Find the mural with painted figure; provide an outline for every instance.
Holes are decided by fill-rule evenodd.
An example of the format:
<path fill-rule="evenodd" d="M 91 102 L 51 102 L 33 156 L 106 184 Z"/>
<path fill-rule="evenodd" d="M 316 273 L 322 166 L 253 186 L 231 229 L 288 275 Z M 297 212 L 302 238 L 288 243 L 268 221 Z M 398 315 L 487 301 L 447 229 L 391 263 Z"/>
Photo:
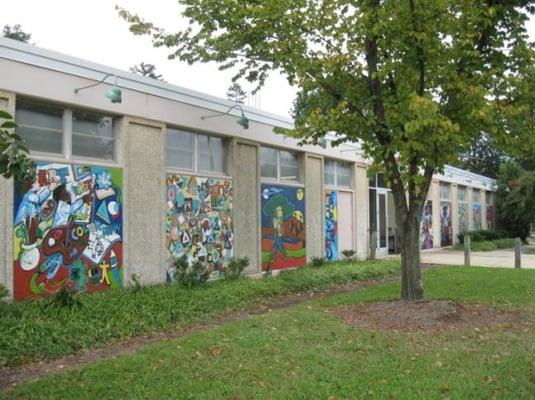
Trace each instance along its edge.
<path fill-rule="evenodd" d="M 452 231 L 452 206 L 451 202 L 442 201 L 440 207 L 441 212 L 440 216 L 441 226 L 441 247 L 450 246 L 452 245 L 453 236 Z"/>
<path fill-rule="evenodd" d="M 468 213 L 468 207 L 467 203 L 463 203 L 459 202 L 458 205 L 458 228 L 460 233 L 462 233 L 467 232 L 469 228 Z"/>
<path fill-rule="evenodd" d="M 487 229 L 491 230 L 492 229 L 494 228 L 494 207 L 491 205 L 487 205 L 486 208 L 486 215 Z"/>
<path fill-rule="evenodd" d="M 338 260 L 338 209 L 337 192 L 333 190 L 325 192 L 325 258 L 330 261 Z"/>
<path fill-rule="evenodd" d="M 233 255 L 233 222 L 232 218 L 233 206 L 233 192 L 231 180 L 222 178 L 211 178 L 172 174 L 167 174 L 167 191 L 166 246 L 169 253 L 169 263 L 185 255 L 190 264 L 199 260 L 211 270 L 211 277 L 220 276 Z M 168 269 L 168 281 L 173 281 L 172 269 Z"/>
<path fill-rule="evenodd" d="M 473 230 L 477 231 L 482 229 L 482 219 L 481 208 L 481 204 L 477 203 L 473 204 Z"/>
<path fill-rule="evenodd" d="M 305 193 L 303 188 L 278 185 L 278 186 L 262 184 L 261 189 L 261 232 L 262 270 L 276 270 L 302 266 L 306 264 L 306 243 L 305 206 Z"/>
<path fill-rule="evenodd" d="M 18 300 L 53 293 L 66 286 L 82 291 L 92 292 L 122 285 L 122 170 L 117 168 L 37 162 L 35 179 L 31 182 L 16 182 L 14 197 L 14 298 Z"/>
<path fill-rule="evenodd" d="M 429 249 L 433 248 L 432 220 L 432 201 L 428 200 L 425 203 L 421 219 L 420 228 L 420 241 L 421 249 Z"/>

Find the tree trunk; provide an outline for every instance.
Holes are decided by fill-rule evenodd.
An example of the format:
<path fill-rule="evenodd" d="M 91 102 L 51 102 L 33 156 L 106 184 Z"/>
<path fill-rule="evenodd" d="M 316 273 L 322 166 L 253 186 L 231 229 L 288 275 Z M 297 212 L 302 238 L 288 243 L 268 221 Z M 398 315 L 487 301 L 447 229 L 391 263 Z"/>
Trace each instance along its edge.
<path fill-rule="evenodd" d="M 419 236 L 420 230 L 420 218 L 411 217 L 413 218 L 405 218 L 405 222 L 401 224 L 400 232 L 401 250 L 401 259 L 402 281 L 401 295 L 402 299 L 414 301 L 422 299 L 424 292 L 421 277 L 420 250 Z"/>

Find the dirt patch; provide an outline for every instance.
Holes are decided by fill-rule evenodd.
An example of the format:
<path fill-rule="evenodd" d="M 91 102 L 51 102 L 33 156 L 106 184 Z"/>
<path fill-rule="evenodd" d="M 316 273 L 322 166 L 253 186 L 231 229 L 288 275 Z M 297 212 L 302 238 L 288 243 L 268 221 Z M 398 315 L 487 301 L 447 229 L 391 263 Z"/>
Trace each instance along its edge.
<path fill-rule="evenodd" d="M 410 302 L 397 300 L 393 301 L 373 302 L 341 307 L 331 310 L 342 319 L 344 323 L 360 328 L 374 330 L 382 330 L 406 332 L 436 332 L 440 331 L 501 328 L 502 329 L 535 329 L 535 322 L 533 316 L 517 311 L 500 310 L 490 306 L 481 304 L 462 304 L 450 301 L 428 301 Z"/>

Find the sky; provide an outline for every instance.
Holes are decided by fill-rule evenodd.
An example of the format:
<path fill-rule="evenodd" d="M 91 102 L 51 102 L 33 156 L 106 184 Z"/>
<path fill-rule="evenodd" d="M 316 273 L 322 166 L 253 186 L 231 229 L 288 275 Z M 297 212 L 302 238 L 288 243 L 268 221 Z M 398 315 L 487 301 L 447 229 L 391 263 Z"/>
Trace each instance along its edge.
<path fill-rule="evenodd" d="M 2 8 L 0 16 L 0 26 L 20 24 L 24 31 L 32 34 L 31 42 L 41 47 L 124 70 L 141 62 L 157 65 L 157 72 L 162 74 L 165 80 L 176 85 L 224 98 L 233 76 L 232 71 L 219 71 L 215 63 L 190 65 L 174 60 L 167 60 L 168 49 L 155 49 L 147 36 L 135 36 L 129 32 L 127 23 L 118 17 L 115 5 L 121 6 L 170 31 L 175 31 L 188 25 L 180 14 L 180 7 L 177 0 L 93 0 L 89 1 L 75 0 L 17 0 Z M 250 97 L 246 104 L 269 112 L 288 117 L 297 90 L 290 86 L 284 76 L 274 73 L 255 99 Z M 532 40 L 535 40 L 535 19 L 531 19 L 529 29 Z M 248 87 L 246 82 L 240 82 L 248 92 L 253 87 Z"/>

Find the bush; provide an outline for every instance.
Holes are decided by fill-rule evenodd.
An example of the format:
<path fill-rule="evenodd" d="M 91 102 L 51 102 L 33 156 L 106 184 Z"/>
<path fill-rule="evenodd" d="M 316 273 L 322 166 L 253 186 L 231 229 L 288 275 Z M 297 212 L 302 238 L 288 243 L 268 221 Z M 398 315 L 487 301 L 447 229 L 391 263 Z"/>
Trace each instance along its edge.
<path fill-rule="evenodd" d="M 515 246 L 515 239 L 510 238 L 507 238 L 503 239 L 499 239 L 494 241 L 498 249 L 514 248 Z"/>
<path fill-rule="evenodd" d="M 469 231 L 457 234 L 460 243 L 464 243 L 464 236 L 466 235 L 470 236 L 472 242 L 491 241 L 507 238 L 506 234 L 502 232 L 489 230 L 482 230 L 478 231 Z"/>
<path fill-rule="evenodd" d="M 210 275 L 210 271 L 208 267 L 206 267 L 199 261 L 195 262 L 189 265 L 186 255 L 174 261 L 173 265 L 176 271 L 176 281 L 186 287 L 191 287 L 200 286 L 206 283 Z"/>
<path fill-rule="evenodd" d="M 311 262 L 309 264 L 310 267 L 315 268 L 319 268 L 324 265 L 325 261 L 324 258 L 320 257 L 313 257 L 311 260 Z"/>
<path fill-rule="evenodd" d="M 475 242 L 471 244 L 471 249 L 476 252 L 480 251 L 484 252 L 485 251 L 492 251 L 497 249 L 497 246 L 494 242 L 490 241 L 478 241 L 480 242 Z"/>
<path fill-rule="evenodd" d="M 224 271 L 224 278 L 228 280 L 234 280 L 239 278 L 242 273 L 249 265 L 249 260 L 246 256 L 245 258 L 232 259 L 228 264 Z"/>
<path fill-rule="evenodd" d="M 346 259 L 351 259 L 357 253 L 353 250 L 348 250 L 346 249 L 341 252 Z"/>
<path fill-rule="evenodd" d="M 72 288 L 67 286 L 63 286 L 62 288 L 51 297 L 49 302 L 47 306 L 51 307 L 66 308 L 82 307 L 83 305 L 82 301 L 77 297 L 76 291 Z"/>

